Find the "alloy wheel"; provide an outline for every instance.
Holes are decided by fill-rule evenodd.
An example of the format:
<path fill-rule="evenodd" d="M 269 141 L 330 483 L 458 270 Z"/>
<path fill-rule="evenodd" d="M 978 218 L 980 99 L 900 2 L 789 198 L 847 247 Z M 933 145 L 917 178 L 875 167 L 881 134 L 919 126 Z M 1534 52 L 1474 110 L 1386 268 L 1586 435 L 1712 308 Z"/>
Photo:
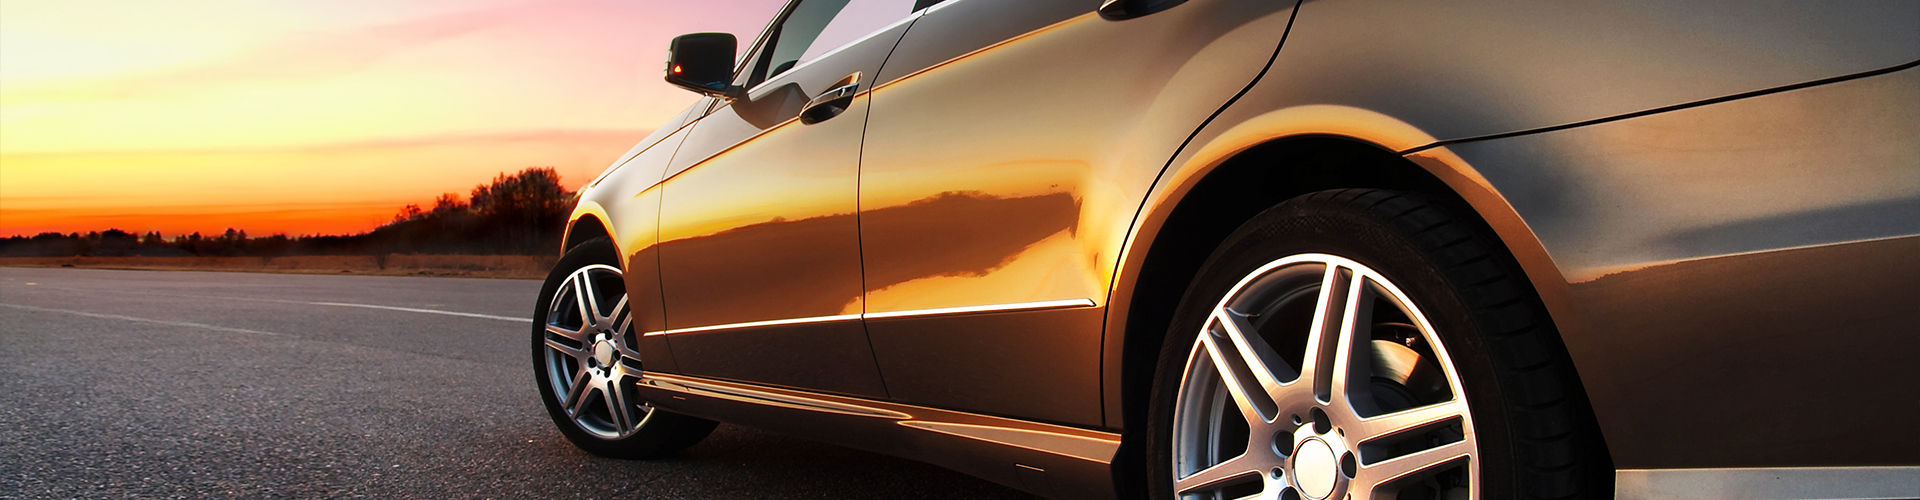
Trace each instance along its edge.
<path fill-rule="evenodd" d="M 555 399 L 568 417 L 578 428 L 599 439 L 616 440 L 635 434 L 653 414 L 651 407 L 634 394 L 635 383 L 642 373 L 639 353 L 634 348 L 628 304 L 621 271 L 611 266 L 597 264 L 582 267 L 572 272 L 560 286 L 547 307 L 544 341 L 545 374 Z"/>
<path fill-rule="evenodd" d="M 1187 358 L 1174 409 L 1171 446 L 1174 492 L 1182 499 L 1258 498 L 1296 500 L 1395 498 L 1405 491 L 1419 498 L 1479 499 L 1477 450 L 1472 417 L 1448 353 L 1413 300 L 1381 274 L 1357 262 L 1328 254 L 1299 254 L 1275 260 L 1246 275 L 1213 307 Z"/>

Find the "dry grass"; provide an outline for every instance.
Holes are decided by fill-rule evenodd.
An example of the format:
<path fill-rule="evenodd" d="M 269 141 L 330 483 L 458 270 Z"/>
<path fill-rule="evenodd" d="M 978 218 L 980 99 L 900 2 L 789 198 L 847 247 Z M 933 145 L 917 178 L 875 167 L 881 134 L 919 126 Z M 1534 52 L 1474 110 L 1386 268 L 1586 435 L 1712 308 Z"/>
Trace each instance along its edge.
<path fill-rule="evenodd" d="M 110 269 L 217 271 L 317 274 L 353 274 L 395 276 L 431 276 L 521 279 L 541 279 L 556 262 L 557 256 L 465 255 L 430 255 L 390 254 L 378 256 L 211 257 L 0 257 L 0 267 L 64 267 Z"/>

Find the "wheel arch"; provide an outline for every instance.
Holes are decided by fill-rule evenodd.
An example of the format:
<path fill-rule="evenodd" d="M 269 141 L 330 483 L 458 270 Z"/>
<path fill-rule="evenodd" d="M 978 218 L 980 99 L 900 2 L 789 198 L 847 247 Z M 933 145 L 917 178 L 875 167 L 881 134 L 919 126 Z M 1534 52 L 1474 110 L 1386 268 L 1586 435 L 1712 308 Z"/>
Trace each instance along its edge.
<path fill-rule="evenodd" d="M 1209 255 L 1233 230 L 1259 212 L 1296 196 L 1328 189 L 1351 188 L 1388 189 L 1422 194 L 1448 205 L 1509 252 L 1547 307 L 1548 320 L 1557 326 L 1570 354 L 1579 351 L 1577 342 L 1585 333 L 1568 331 L 1584 323 L 1574 320 L 1566 280 L 1532 231 L 1492 185 L 1463 160 L 1442 146 L 1412 151 L 1437 141 L 1409 125 L 1370 111 L 1334 106 L 1308 106 L 1256 116 L 1209 137 L 1205 131 L 1164 171 L 1142 207 L 1121 258 L 1110 293 L 1103 370 L 1108 426 L 1125 430 L 1120 468 L 1139 467 L 1139 461 L 1124 458 L 1144 440 L 1131 438 L 1145 429 L 1154 368 L 1177 303 Z M 1140 471 L 1117 470 L 1119 477 L 1142 477 Z"/>
<path fill-rule="evenodd" d="M 592 239 L 605 237 L 618 244 L 618 240 L 613 237 L 613 232 L 606 222 L 607 218 L 605 210 L 596 203 L 588 201 L 582 201 L 575 209 L 571 215 L 563 239 L 563 243 L 559 253 L 563 255 L 568 251 Z"/>

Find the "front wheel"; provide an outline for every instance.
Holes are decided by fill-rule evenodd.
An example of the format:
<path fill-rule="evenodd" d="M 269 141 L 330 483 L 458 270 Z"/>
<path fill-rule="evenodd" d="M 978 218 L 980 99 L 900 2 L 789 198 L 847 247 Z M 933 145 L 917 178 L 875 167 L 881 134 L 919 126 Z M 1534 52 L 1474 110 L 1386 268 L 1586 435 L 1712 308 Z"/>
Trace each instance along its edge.
<path fill-rule="evenodd" d="M 1155 383 L 1149 447 L 1155 497 L 1216 500 L 1251 498 L 1302 500 L 1561 498 L 1577 496 L 1599 464 L 1578 446 L 1592 435 L 1576 416 L 1579 394 L 1537 300 L 1498 250 L 1435 204 L 1388 190 L 1341 190 L 1309 194 L 1269 209 L 1242 226 L 1213 254 L 1183 300 L 1163 349 Z"/>
<path fill-rule="evenodd" d="M 713 430 L 717 423 L 658 410 L 637 396 L 635 385 L 642 373 L 643 362 L 637 351 L 623 275 L 613 257 L 618 250 L 606 239 L 598 239 L 576 246 L 558 261 L 542 286 L 531 336 L 536 381 L 549 415 L 566 438 L 581 449 L 600 456 L 635 459 L 664 456 L 697 443 Z"/>

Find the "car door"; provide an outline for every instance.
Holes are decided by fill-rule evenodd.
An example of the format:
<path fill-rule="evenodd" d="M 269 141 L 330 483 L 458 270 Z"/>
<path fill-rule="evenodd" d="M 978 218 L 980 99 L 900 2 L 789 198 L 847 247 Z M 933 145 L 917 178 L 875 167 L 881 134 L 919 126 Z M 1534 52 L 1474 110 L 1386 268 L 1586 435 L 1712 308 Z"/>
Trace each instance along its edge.
<path fill-rule="evenodd" d="M 662 192 L 659 255 L 667 330 L 662 331 L 682 373 L 873 397 L 886 396 L 859 316 L 864 310 L 856 215 L 858 154 L 866 119 L 867 83 L 910 22 L 914 0 L 797 0 L 786 7 L 741 66 L 735 83 L 745 88 L 744 95 L 721 102 L 695 126 L 668 166 Z"/>
<path fill-rule="evenodd" d="M 1074 424 L 1101 425 L 1118 398 L 1102 407 L 1102 369 L 1103 337 L 1109 286 L 1129 225 L 1157 174 L 1187 136 L 1257 75 L 1285 31 L 1293 2 L 1205 1 L 1142 3 L 1170 7 L 1125 19 L 1095 13 L 1101 2 L 1081 0 L 951 0 L 925 12 L 895 49 L 876 84 L 863 156 L 860 202 L 868 329 L 890 395 L 903 402 Z"/>

